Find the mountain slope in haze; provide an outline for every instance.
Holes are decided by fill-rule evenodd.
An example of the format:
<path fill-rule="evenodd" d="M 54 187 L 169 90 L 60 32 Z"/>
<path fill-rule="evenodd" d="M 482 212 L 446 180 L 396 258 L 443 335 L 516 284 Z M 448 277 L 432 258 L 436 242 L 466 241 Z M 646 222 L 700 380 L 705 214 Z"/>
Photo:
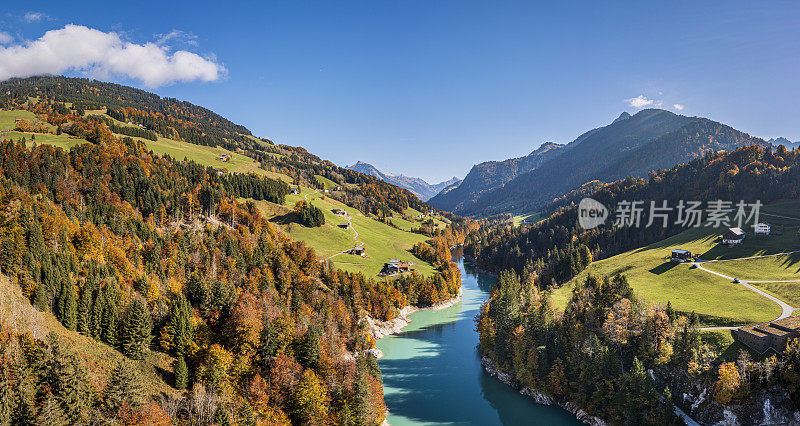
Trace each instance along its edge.
<path fill-rule="evenodd" d="M 762 139 L 753 137 L 723 124 L 699 117 L 688 117 L 657 109 L 645 109 L 630 117 L 621 116 L 610 125 L 588 132 L 566 146 L 564 152 L 529 172 L 519 175 L 501 187 L 486 193 L 474 200 L 464 202 L 453 210 L 460 214 L 479 214 L 484 215 L 513 210 L 534 210 L 589 181 L 599 180 L 608 182 L 628 176 L 645 176 L 650 170 L 665 169 L 701 156 L 708 151 L 729 150 L 748 145 L 768 145 Z M 434 198 L 431 203 L 438 207 Z"/>
<path fill-rule="evenodd" d="M 382 172 L 372 165 L 361 161 L 359 161 L 354 164 L 345 168 L 361 173 L 374 176 L 386 182 L 399 187 L 407 189 L 424 201 L 428 200 L 444 189 L 461 182 L 456 176 L 446 181 L 434 184 L 430 184 L 421 178 L 406 176 L 402 174 L 393 174 Z"/>
<path fill-rule="evenodd" d="M 520 175 L 534 169 L 543 163 L 561 154 L 565 148 L 565 145 L 547 142 L 526 156 L 502 161 L 488 161 L 474 166 L 460 184 L 453 188 L 448 188 L 429 200 L 430 204 L 440 209 L 452 211 L 459 211 L 462 206 L 478 197 L 484 193 L 500 187 Z"/>
<path fill-rule="evenodd" d="M 787 139 L 783 137 L 776 138 L 772 138 L 766 141 L 776 147 L 780 145 L 785 146 L 789 150 L 800 148 L 800 141 L 796 142 L 792 142 Z"/>

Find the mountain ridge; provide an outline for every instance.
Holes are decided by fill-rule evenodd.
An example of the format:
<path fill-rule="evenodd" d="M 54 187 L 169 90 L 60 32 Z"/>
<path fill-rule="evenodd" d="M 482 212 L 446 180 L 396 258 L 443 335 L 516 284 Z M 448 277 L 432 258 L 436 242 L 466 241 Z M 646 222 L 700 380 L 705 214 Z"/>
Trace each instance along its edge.
<path fill-rule="evenodd" d="M 429 200 L 429 203 L 441 209 L 457 211 L 459 207 L 469 200 L 475 199 L 484 193 L 503 185 L 523 173 L 533 169 L 549 159 L 561 154 L 561 151 L 567 149 L 566 145 L 550 142 L 546 142 L 526 156 L 499 161 L 488 161 L 475 165 L 460 184 L 453 188 L 448 188 Z"/>
<path fill-rule="evenodd" d="M 777 138 L 772 138 L 766 141 L 768 143 L 776 147 L 781 145 L 785 146 L 788 150 L 800 148 L 800 141 L 793 142 L 784 137 L 779 137 Z"/>
<path fill-rule="evenodd" d="M 409 190 L 423 201 L 426 201 L 436 195 L 443 190 L 462 181 L 455 176 L 448 180 L 433 184 L 431 184 L 421 178 L 407 176 L 403 174 L 395 174 L 381 171 L 371 164 L 362 161 L 358 161 L 352 165 L 344 167 L 351 170 L 361 173 L 371 175 L 393 185 Z"/>
<path fill-rule="evenodd" d="M 623 113 L 609 125 L 590 130 L 558 150 L 557 154 L 543 159 L 538 166 L 518 174 L 498 184 L 492 181 L 496 176 L 487 176 L 482 183 L 484 187 L 480 193 L 470 193 L 457 188 L 430 200 L 430 205 L 464 215 L 485 215 L 518 210 L 534 210 L 542 207 L 565 193 L 593 180 L 610 181 L 630 176 L 645 176 L 649 171 L 671 167 L 698 157 L 710 150 L 730 150 L 747 145 L 769 145 L 762 139 L 753 137 L 724 124 L 700 117 L 689 117 L 658 109 L 644 109 L 633 115 Z M 485 168 L 486 163 L 481 163 L 471 169 L 470 174 L 477 169 Z M 468 182 L 469 174 L 464 182 Z"/>

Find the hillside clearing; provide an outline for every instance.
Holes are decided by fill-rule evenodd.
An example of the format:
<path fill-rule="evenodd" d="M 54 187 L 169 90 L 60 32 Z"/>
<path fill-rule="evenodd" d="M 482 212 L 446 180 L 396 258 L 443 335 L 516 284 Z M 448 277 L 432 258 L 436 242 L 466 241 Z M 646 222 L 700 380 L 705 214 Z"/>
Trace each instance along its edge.
<path fill-rule="evenodd" d="M 777 281 L 800 280 L 800 253 L 792 253 L 792 254 L 736 260 L 725 260 L 721 261 L 704 263 L 703 266 L 710 270 L 747 281 Z"/>
<path fill-rule="evenodd" d="M 718 230 L 699 228 L 693 228 L 667 239 L 593 263 L 573 280 L 553 292 L 553 302 L 562 309 L 571 296 L 571 290 L 575 282 L 584 280 L 588 274 L 605 275 L 625 274 L 638 296 L 649 302 L 665 304 L 669 301 L 675 310 L 687 313 L 694 311 L 700 316 L 701 325 L 718 326 L 728 326 L 766 322 L 780 316 L 781 308 L 771 301 L 737 284 L 694 268 L 687 264 L 672 264 L 668 259 L 671 250 L 679 248 L 698 253 L 704 253 L 703 258 L 714 256 L 720 257 L 750 255 L 779 250 L 779 246 L 768 240 L 752 245 L 744 244 L 733 249 L 715 247 Z"/>
<path fill-rule="evenodd" d="M 431 265 L 413 256 L 409 251 L 414 244 L 426 241 L 428 237 L 391 227 L 372 218 L 366 217 L 359 210 L 345 205 L 329 197 L 302 186 L 300 193 L 288 195 L 283 206 L 265 201 L 255 201 L 261 213 L 293 239 L 304 242 L 314 249 L 320 259 L 326 259 L 336 254 L 330 261 L 338 268 L 352 272 L 360 272 L 369 277 L 376 276 L 388 260 L 395 258 L 412 262 L 412 268 L 424 275 L 431 275 L 436 271 Z M 306 200 L 323 211 L 326 222 L 323 226 L 316 228 L 309 228 L 293 221 L 293 207 L 296 201 Z M 362 241 L 367 250 L 366 257 L 344 253 L 336 255 L 355 246 Z M 332 209 L 344 209 L 350 217 L 352 225 L 351 229 L 342 229 L 337 225 L 348 222 L 347 218 L 333 213 Z M 359 237 L 354 239 L 356 229 Z"/>

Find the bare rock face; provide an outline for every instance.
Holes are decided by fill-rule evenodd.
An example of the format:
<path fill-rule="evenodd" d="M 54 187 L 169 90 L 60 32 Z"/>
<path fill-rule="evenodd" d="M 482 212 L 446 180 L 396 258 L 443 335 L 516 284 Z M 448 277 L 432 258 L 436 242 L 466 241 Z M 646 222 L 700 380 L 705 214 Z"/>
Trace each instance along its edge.
<path fill-rule="evenodd" d="M 674 395 L 681 395 L 674 402 L 698 423 L 704 425 L 724 426 L 743 425 L 795 425 L 800 424 L 800 412 L 792 408 L 791 396 L 787 390 L 777 386 L 752 393 L 746 397 L 735 399 L 726 404 L 721 404 L 714 400 L 714 382 L 700 383 L 696 380 L 672 369 L 662 369 L 658 372 L 659 380 L 667 382 Z"/>

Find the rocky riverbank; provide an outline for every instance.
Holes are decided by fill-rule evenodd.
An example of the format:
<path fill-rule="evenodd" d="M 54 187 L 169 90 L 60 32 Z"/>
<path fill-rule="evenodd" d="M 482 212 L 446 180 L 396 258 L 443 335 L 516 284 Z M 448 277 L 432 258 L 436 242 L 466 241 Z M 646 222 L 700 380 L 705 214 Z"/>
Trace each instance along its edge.
<path fill-rule="evenodd" d="M 400 333 L 404 327 L 411 323 L 410 315 L 416 312 L 424 310 L 441 310 L 453 306 L 461 301 L 462 291 L 460 288 L 458 295 L 446 301 L 438 303 L 428 307 L 421 308 L 414 306 L 407 306 L 402 309 L 397 317 L 388 321 L 381 321 L 367 316 L 365 319 L 368 325 L 369 332 L 374 339 L 378 340 L 389 335 Z M 377 353 L 383 354 L 377 349 L 372 349 L 373 353 L 380 358 Z"/>
<path fill-rule="evenodd" d="M 521 389 L 516 381 L 510 375 L 499 370 L 495 365 L 492 360 L 484 356 L 481 359 L 481 363 L 485 371 L 507 385 L 515 389 L 519 390 L 520 394 L 526 395 L 532 399 L 537 403 L 543 405 L 555 405 L 574 415 L 577 419 L 585 424 L 596 426 L 606 426 L 606 424 L 602 419 L 590 415 L 570 402 L 563 403 L 552 398 L 534 389 L 525 387 Z"/>

